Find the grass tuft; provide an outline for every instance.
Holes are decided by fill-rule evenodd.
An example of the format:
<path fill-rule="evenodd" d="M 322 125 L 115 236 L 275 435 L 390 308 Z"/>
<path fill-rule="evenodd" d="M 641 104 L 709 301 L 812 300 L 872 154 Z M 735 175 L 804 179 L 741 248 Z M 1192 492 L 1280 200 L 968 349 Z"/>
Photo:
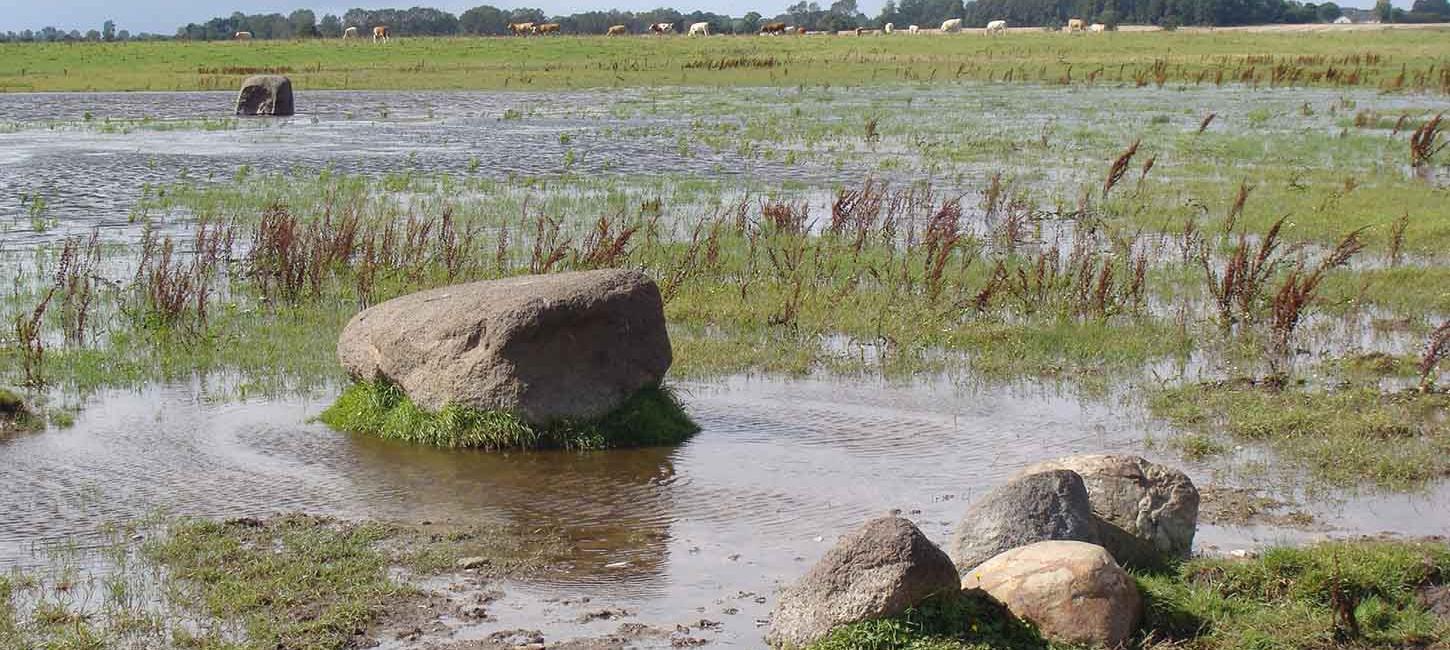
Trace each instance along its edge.
<path fill-rule="evenodd" d="M 1174 573 L 1140 576 L 1137 581 L 1146 601 L 1145 632 L 1163 647 L 1279 649 L 1358 647 L 1399 648 L 1432 647 L 1450 631 L 1450 625 L 1429 613 L 1416 599 L 1418 589 L 1441 583 L 1450 572 L 1450 548 L 1442 543 L 1358 540 L 1326 543 L 1302 548 L 1274 548 L 1251 560 L 1201 559 L 1185 563 Z"/>
<path fill-rule="evenodd" d="M 331 523 L 304 515 L 293 515 L 266 522 L 240 520 L 231 522 L 181 521 L 174 524 L 164 539 L 145 548 L 148 556 L 169 570 L 173 578 L 192 591 L 199 611 L 220 620 L 240 622 L 252 648 L 343 648 L 366 628 L 386 603 L 403 596 L 405 590 L 388 579 L 388 560 L 375 546 L 388 532 L 381 525 Z"/>
<path fill-rule="evenodd" d="M 1390 489 L 1414 488 L 1450 475 L 1450 427 L 1442 416 L 1450 404 L 1450 394 L 1412 391 L 1386 394 L 1373 385 L 1344 388 L 1339 390 L 1286 389 L 1230 383 L 1178 387 L 1162 391 L 1149 400 L 1152 412 L 1189 431 L 1189 438 L 1227 433 L 1236 440 L 1265 444 L 1328 484 L 1346 486 L 1367 482 Z"/>
<path fill-rule="evenodd" d="M 581 450 L 678 444 L 698 432 L 698 426 L 689 418 L 673 391 L 665 386 L 648 387 L 638 392 L 612 413 L 595 420 L 567 420 L 544 426 L 531 425 L 516 415 L 501 411 L 487 411 L 452 404 L 435 413 L 418 406 L 396 385 L 386 381 L 356 383 L 344 391 L 335 403 L 320 415 L 320 420 L 337 430 L 373 435 L 387 439 L 451 448 L 475 448 L 488 450 L 537 449 L 566 449 Z"/>
<path fill-rule="evenodd" d="M 807 650 L 1014 650 L 1045 649 L 1049 647 L 1035 630 L 1012 615 L 1004 606 L 979 590 L 938 594 L 896 617 L 861 622 L 836 629 L 827 637 L 809 646 Z"/>

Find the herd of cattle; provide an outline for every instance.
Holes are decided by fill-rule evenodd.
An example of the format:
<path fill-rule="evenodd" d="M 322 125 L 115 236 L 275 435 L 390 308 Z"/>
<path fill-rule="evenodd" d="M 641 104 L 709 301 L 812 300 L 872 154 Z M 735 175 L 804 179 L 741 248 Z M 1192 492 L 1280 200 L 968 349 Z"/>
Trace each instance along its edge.
<path fill-rule="evenodd" d="M 561 34 L 561 25 L 557 23 L 541 23 L 526 22 L 508 24 L 509 33 L 517 36 Z M 810 33 L 805 27 L 788 25 L 784 22 L 770 22 L 761 27 L 760 35 L 803 35 Z M 1107 26 L 1101 23 L 1086 25 L 1083 20 L 1075 18 L 1068 21 L 1064 31 L 1068 33 L 1083 32 L 1108 32 Z M 698 22 L 690 25 L 687 32 L 689 36 L 711 36 L 710 23 Z M 938 30 L 942 33 L 958 33 L 963 30 L 962 19 L 950 19 L 943 22 Z M 880 32 L 891 34 L 901 31 L 912 34 L 917 34 L 926 31 L 917 25 L 910 25 L 902 31 L 888 21 Z M 662 35 L 673 33 L 675 28 L 673 23 L 662 22 L 649 25 L 648 30 L 651 34 Z M 1006 32 L 1008 26 L 1005 20 L 994 20 L 986 24 L 985 33 L 994 35 Z M 374 42 L 388 42 L 390 34 L 389 26 L 375 26 L 372 31 Z M 615 25 L 608 28 L 607 36 L 622 36 L 631 33 L 626 25 Z M 343 39 L 359 38 L 358 27 L 347 27 L 342 34 Z M 247 31 L 237 31 L 233 37 L 237 40 L 250 40 L 254 35 Z M 856 35 L 874 34 L 879 30 L 860 28 L 854 30 Z"/>

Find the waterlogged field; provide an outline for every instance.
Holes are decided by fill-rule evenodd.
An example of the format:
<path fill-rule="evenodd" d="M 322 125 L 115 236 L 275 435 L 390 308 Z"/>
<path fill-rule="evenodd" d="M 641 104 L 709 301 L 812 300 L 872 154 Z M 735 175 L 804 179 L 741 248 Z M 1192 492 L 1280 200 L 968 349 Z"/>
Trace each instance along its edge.
<path fill-rule="evenodd" d="M 1185 468 L 1205 493 L 1202 552 L 1388 531 L 1409 537 L 1450 533 L 1450 395 L 1450 150 L 1438 151 L 1441 90 L 1382 92 L 1383 76 L 1346 87 L 1196 82 L 1190 72 L 1140 84 L 1124 81 L 1060 84 L 947 83 L 858 86 L 531 92 L 301 92 L 297 118 L 229 120 L 230 93 L 0 95 L 0 198 L 3 340 L 0 379 L 39 407 L 46 427 L 0 439 L 0 560 L 17 569 L 1 582 L 0 640 L 95 639 L 121 647 L 340 647 L 367 634 L 387 647 L 489 647 L 537 640 L 662 647 L 703 641 L 757 647 L 777 586 L 800 575 L 837 537 L 873 515 L 900 510 L 943 541 L 971 500 L 1031 462 L 1078 452 L 1133 452 Z M 676 449 L 495 454 L 426 448 L 337 433 L 314 421 L 347 383 L 335 359 L 336 334 L 358 308 L 419 289 L 469 280 L 611 266 L 641 267 L 662 286 L 676 359 L 671 383 L 703 431 Z M 1397 545 L 1334 551 L 1335 564 L 1384 592 L 1371 645 L 1428 646 L 1446 632 L 1395 586 L 1446 561 Z M 1312 596 L 1282 609 L 1267 597 L 1259 624 L 1222 623 L 1190 647 L 1288 647 L 1331 629 Z M 1261 580 L 1208 562 L 1145 580 L 1164 615 L 1218 619 L 1233 608 L 1204 574 L 1243 586 Z M 1381 47 L 1431 47 L 1406 69 L 1446 56 L 1414 35 Z M 1317 567 L 1320 558 L 1273 556 L 1267 566 Z M 1303 593 L 1326 587 L 1305 575 Z"/>

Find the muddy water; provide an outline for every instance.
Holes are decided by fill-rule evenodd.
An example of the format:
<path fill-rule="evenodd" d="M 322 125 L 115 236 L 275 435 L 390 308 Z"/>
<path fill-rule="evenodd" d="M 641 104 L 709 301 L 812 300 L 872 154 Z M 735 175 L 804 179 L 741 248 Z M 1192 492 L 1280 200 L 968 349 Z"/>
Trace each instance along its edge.
<path fill-rule="evenodd" d="M 571 570 L 545 580 L 503 585 L 504 597 L 489 607 L 493 622 L 460 624 L 458 639 L 519 627 L 541 629 L 552 640 L 609 633 L 620 620 L 581 621 L 585 614 L 608 607 L 632 613 L 626 620 L 666 628 L 711 619 L 723 627 L 697 636 L 749 646 L 758 644 L 757 620 L 766 618 L 778 585 L 799 575 L 842 534 L 870 517 L 899 510 L 943 544 L 969 501 L 1028 463 L 1062 454 L 1109 451 L 1162 455 L 1144 445 L 1153 428 L 1129 411 L 1096 402 L 1084 403 L 1043 388 L 973 389 L 944 381 L 904 387 L 877 382 L 785 381 L 737 378 L 680 386 L 703 432 L 679 448 L 583 453 L 494 454 L 435 450 L 340 434 L 309 421 L 325 404 L 300 400 L 215 404 L 198 398 L 190 386 L 162 387 L 103 395 L 82 413 L 74 428 L 0 441 L 0 550 L 0 565 L 29 563 L 45 540 L 89 540 L 99 522 L 125 520 L 161 511 L 218 517 L 259 516 L 290 510 L 407 521 L 506 522 L 561 529 L 577 542 Z M 1450 489 L 1427 495 L 1365 498 L 1311 508 L 1334 533 L 1444 534 L 1450 531 Z M 1291 530 L 1203 527 L 1199 546 L 1228 549 L 1305 537 Z M 1201 485 L 1215 484 L 1212 467 L 1186 466 Z"/>

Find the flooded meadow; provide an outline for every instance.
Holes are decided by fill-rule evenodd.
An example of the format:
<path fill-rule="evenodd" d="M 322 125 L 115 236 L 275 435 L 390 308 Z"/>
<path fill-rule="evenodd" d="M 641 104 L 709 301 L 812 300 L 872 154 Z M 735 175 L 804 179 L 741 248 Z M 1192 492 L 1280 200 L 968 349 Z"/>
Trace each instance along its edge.
<path fill-rule="evenodd" d="M 1446 414 L 1450 334 L 1450 152 L 1414 160 L 1409 141 L 1448 106 L 1443 95 L 1234 85 L 1075 86 L 969 83 L 778 89 L 641 89 L 575 92 L 300 92 L 294 118 L 231 118 L 232 93 L 0 94 L 0 386 L 17 388 L 42 416 L 43 426 L 0 436 L 0 563 L 15 576 L 55 575 L 57 556 L 100 583 L 115 569 L 116 528 L 139 527 L 123 548 L 162 535 L 158 517 L 258 521 L 285 513 L 422 527 L 497 526 L 559 547 L 536 571 L 404 571 L 431 619 L 387 621 L 373 636 L 385 648 L 593 639 L 601 647 L 758 646 L 777 591 L 863 520 L 895 511 L 944 543 L 969 502 L 1032 463 L 1077 453 L 1131 453 L 1182 468 L 1205 494 L 1196 549 L 1207 556 L 1335 537 L 1450 535 L 1450 427 Z M 491 452 L 423 447 L 333 431 L 316 419 L 349 382 L 336 360 L 337 333 L 358 309 L 412 291 L 479 279 L 613 266 L 641 268 L 661 285 L 676 361 L 669 380 L 701 431 L 679 447 L 586 451 Z M 45 577 L 32 580 L 31 612 L 59 594 Z M 191 612 L 176 624 L 195 632 L 214 624 Z M 455 602 L 479 602 L 488 612 L 465 615 Z M 158 587 L 150 601 L 182 600 Z"/>

